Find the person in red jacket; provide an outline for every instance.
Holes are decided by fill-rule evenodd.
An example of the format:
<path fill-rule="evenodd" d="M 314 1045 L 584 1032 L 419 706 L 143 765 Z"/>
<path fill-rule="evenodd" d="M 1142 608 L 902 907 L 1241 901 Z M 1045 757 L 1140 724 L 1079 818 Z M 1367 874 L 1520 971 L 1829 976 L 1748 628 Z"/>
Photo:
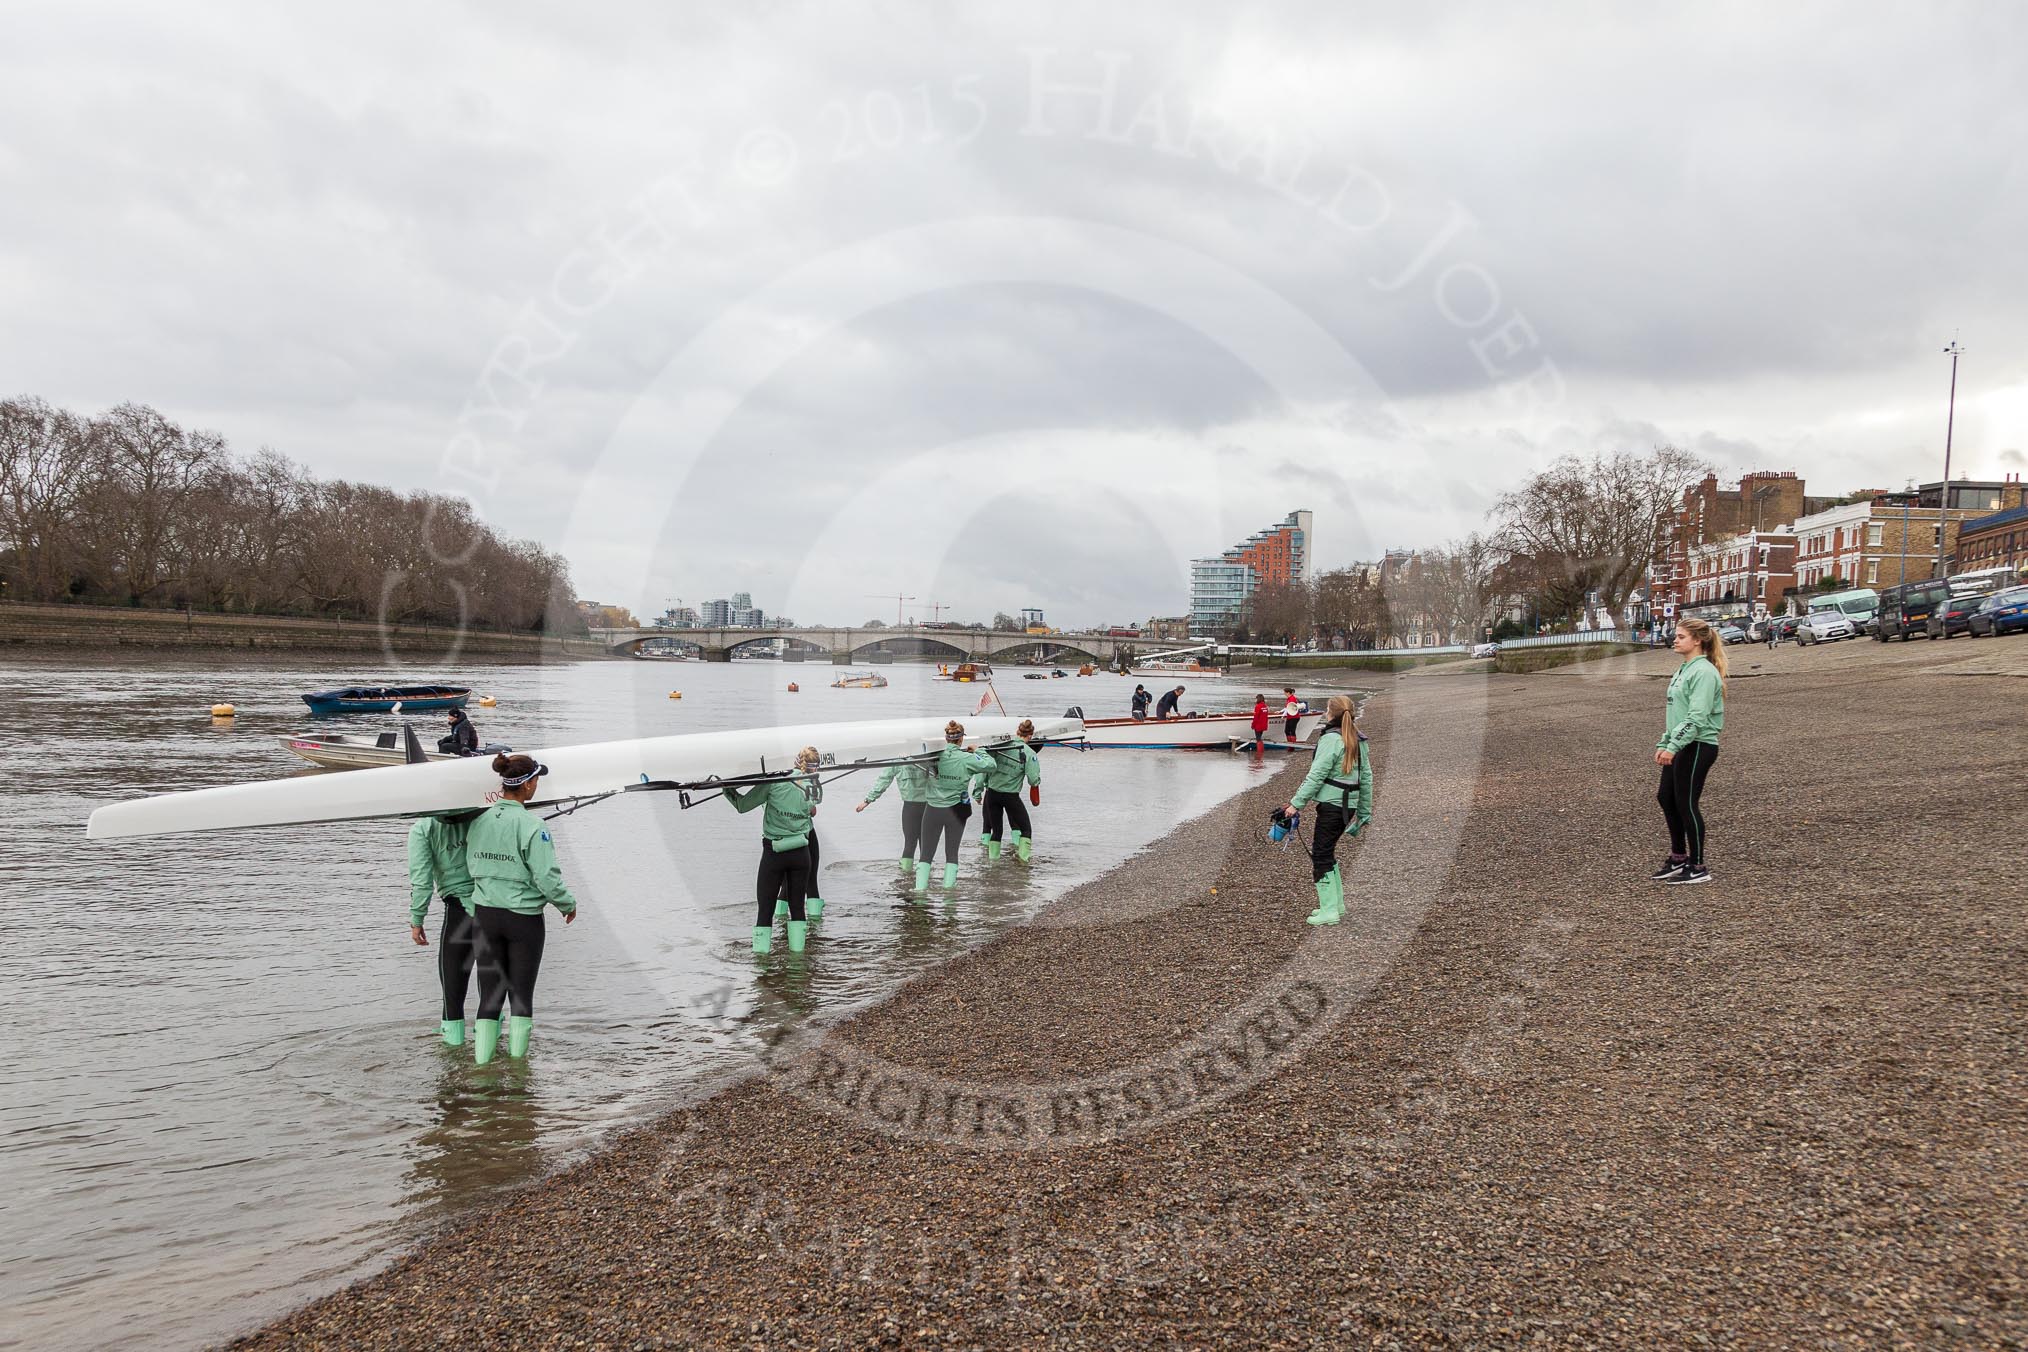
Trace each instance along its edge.
<path fill-rule="evenodd" d="M 1251 729 L 1254 735 L 1254 750 L 1257 755 L 1264 753 L 1264 736 L 1271 720 L 1265 695 L 1256 695 L 1256 703 L 1252 712 Z"/>

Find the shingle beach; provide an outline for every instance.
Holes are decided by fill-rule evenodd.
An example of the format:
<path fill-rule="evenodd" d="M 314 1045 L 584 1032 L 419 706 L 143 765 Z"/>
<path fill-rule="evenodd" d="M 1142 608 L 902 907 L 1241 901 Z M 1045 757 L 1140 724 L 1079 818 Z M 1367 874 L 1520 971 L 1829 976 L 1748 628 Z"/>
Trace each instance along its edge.
<path fill-rule="evenodd" d="M 1265 816 L 1294 790 L 1300 767 L 1176 830 L 1116 871 L 820 1039 L 781 1048 L 771 1071 L 620 1138 L 594 1158 L 474 1216 L 378 1273 L 233 1344 L 237 1347 L 949 1347 L 2028 1346 L 2028 791 L 2028 639 L 1735 650 L 1723 749 L 1706 794 L 1713 884 L 1665 889 L 1644 878 L 1665 852 L 1651 761 L 1671 655 L 1651 652 L 1521 678 L 1459 672 L 1384 679 L 1365 716 L 1380 782 L 1372 831 L 1346 846 L 1347 923 L 1313 932 L 1307 856 L 1266 842 Z"/>

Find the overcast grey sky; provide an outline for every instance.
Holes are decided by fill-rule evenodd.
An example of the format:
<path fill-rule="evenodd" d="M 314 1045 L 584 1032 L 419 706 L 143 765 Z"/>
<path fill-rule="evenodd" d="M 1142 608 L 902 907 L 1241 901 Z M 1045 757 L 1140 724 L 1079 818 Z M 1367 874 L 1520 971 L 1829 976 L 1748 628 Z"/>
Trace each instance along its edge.
<path fill-rule="evenodd" d="M 1183 609 L 1187 561 L 1308 506 L 1323 567 L 1468 533 L 1496 494 L 1558 453 L 1676 441 L 1730 469 L 1796 468 L 1823 492 L 1896 485 L 1940 471 L 1949 340 L 1964 341 L 1954 467 L 1982 477 L 2027 469 L 2028 28 L 2016 6 L 1705 5 L 1655 17 L 1629 6 L 1155 5 L 616 5 L 577 15 L 512 3 L 458 7 L 10 6 L 0 70 L 0 390 L 89 410 L 131 399 L 333 475 L 469 495 L 496 527 L 564 550 L 581 594 L 646 609 L 741 591 L 800 620 L 893 617 L 871 594 L 905 592 L 971 617 L 1038 604 L 1057 622 L 1122 622 Z"/>

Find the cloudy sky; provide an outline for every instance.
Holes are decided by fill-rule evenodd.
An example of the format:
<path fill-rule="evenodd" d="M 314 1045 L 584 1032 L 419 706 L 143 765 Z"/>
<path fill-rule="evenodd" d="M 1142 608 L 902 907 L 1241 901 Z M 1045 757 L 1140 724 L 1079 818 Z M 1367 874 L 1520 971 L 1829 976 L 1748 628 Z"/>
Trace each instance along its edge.
<path fill-rule="evenodd" d="M 468 495 L 497 527 L 564 551 L 581 594 L 649 610 L 747 589 L 769 611 L 845 623 L 946 602 L 960 618 L 1040 605 L 1054 622 L 1122 622 L 1183 609 L 1188 561 L 1307 506 L 1323 567 L 1464 535 L 1499 492 L 1560 453 L 1677 442 L 1730 470 L 1793 467 L 1827 493 L 1938 475 L 1952 336 L 1964 342 L 1953 467 L 1983 478 L 2028 470 L 2028 25 L 2014 6 L 1684 5 L 1670 18 L 1604 6 L 1142 5 L 759 4 L 602 6 L 584 14 L 499 2 L 465 7 L 12 6 L 0 67 L 0 390 L 88 410 L 132 399 L 331 475 Z"/>

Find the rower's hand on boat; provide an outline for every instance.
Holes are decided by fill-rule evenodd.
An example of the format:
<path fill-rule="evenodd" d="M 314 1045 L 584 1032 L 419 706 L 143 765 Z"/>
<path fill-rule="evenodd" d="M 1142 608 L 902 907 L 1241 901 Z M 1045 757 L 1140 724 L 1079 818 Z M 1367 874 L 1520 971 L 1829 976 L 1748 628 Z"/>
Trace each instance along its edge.
<path fill-rule="evenodd" d="M 417 946 L 428 946 L 428 939 L 422 926 L 411 925 L 411 939 Z"/>

